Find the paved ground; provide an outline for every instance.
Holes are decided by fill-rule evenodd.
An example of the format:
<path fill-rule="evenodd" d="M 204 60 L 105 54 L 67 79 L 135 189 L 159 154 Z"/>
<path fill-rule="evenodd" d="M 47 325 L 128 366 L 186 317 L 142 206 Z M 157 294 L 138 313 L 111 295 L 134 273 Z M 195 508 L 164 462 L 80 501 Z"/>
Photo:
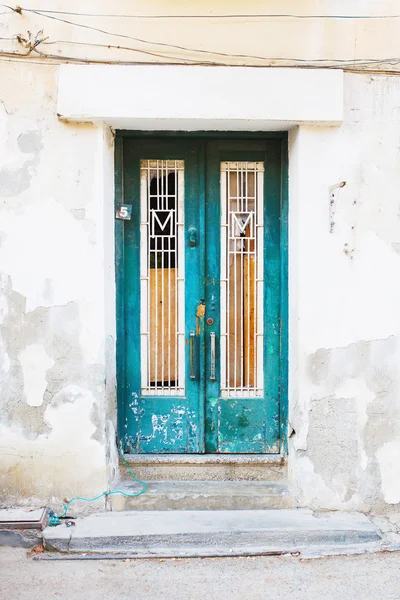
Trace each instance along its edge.
<path fill-rule="evenodd" d="M 392 553 L 307 560 L 300 560 L 294 557 L 280 557 L 134 560 L 127 562 L 111 560 L 93 561 L 34 561 L 26 556 L 25 550 L 2 547 L 0 551 L 0 600 L 49 600 L 55 598 L 66 600 L 210 600 L 330 600 L 400 600 L 400 553 Z"/>

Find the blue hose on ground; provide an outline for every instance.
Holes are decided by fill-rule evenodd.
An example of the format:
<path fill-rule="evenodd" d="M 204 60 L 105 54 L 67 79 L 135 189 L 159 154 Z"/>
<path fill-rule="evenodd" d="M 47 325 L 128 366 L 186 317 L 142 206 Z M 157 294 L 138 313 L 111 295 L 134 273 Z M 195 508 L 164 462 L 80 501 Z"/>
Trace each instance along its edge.
<path fill-rule="evenodd" d="M 94 502 L 104 497 L 108 497 L 114 495 L 121 495 L 125 497 L 136 497 L 141 495 L 147 490 L 147 483 L 135 477 L 121 449 L 120 454 L 131 477 L 136 482 L 142 484 L 142 488 L 139 492 L 129 493 L 120 490 L 112 491 L 106 491 L 93 498 L 75 497 L 68 501 L 64 506 L 64 512 L 59 516 L 52 511 L 49 512 L 49 526 L 56 526 L 61 524 L 62 520 L 66 518 L 70 506 L 73 502 L 77 501 Z"/>

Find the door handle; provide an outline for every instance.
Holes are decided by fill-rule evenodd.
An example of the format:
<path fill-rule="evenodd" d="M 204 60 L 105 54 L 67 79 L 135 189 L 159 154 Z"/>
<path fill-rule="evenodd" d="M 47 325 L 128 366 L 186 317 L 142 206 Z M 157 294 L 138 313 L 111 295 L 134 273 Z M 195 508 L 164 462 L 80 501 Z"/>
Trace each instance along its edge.
<path fill-rule="evenodd" d="M 191 381 L 196 379 L 195 372 L 195 340 L 196 336 L 195 332 L 190 332 L 189 340 L 189 344 L 190 366 L 190 377 Z"/>
<path fill-rule="evenodd" d="M 210 363 L 210 381 L 215 381 L 216 379 L 215 373 L 216 365 L 216 337 L 215 332 L 210 332 L 210 351 L 211 355 L 210 358 L 211 358 Z"/>

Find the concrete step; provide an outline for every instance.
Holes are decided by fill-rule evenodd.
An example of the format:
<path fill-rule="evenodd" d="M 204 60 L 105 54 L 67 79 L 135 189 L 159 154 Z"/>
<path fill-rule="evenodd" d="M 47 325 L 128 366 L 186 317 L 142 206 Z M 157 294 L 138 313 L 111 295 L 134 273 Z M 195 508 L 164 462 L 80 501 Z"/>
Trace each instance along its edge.
<path fill-rule="evenodd" d="M 310 510 L 298 510 L 252 511 L 151 511 L 111 512 L 92 515 L 75 521 L 75 526 L 68 527 L 64 524 L 57 527 L 47 527 L 44 532 L 44 545 L 47 550 L 74 553 L 88 553 L 119 554 L 128 553 L 132 556 L 151 557 L 209 556 L 246 555 L 309 551 L 320 551 L 324 548 L 341 548 L 365 544 L 378 543 L 381 539 L 378 528 L 364 515 L 357 513 L 326 513 L 315 517 Z"/>
<path fill-rule="evenodd" d="M 211 454 L 196 454 L 132 455 L 126 454 L 125 459 L 138 478 L 147 481 L 185 480 L 192 481 L 196 480 L 219 481 L 277 481 L 287 478 L 287 463 L 281 455 L 267 455 L 243 454 L 239 455 Z M 121 476 L 128 476 L 126 465 L 121 461 L 120 466 Z"/>
<path fill-rule="evenodd" d="M 292 508 L 294 503 L 290 488 L 286 482 L 255 481 L 254 482 L 238 481 L 153 481 L 148 483 L 147 491 L 140 496 L 130 497 L 115 495 L 109 497 L 109 505 L 112 511 L 141 510 L 244 510 L 267 509 Z M 141 489 L 140 485 L 127 479 L 119 484 L 118 489 L 129 494 L 135 493 Z"/>

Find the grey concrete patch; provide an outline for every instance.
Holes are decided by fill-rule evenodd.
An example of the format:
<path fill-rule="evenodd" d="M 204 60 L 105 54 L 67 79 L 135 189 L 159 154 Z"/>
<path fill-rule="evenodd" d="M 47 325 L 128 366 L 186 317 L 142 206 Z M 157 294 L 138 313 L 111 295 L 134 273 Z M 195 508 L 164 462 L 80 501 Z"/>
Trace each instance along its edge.
<path fill-rule="evenodd" d="M 76 522 L 75 526 L 69 527 L 64 525 L 54 528 L 47 528 L 44 532 L 44 544 L 46 549 L 67 552 L 133 553 L 142 556 L 204 556 L 260 554 L 294 552 L 317 547 L 376 543 L 382 539 L 376 526 L 364 514 L 335 512 L 316 517 L 310 510 L 253 511 L 175 511 L 170 513 L 164 511 L 142 512 L 138 511 L 96 514 Z"/>
<path fill-rule="evenodd" d="M 31 158 L 25 161 L 20 168 L 4 168 L 0 169 L 0 196 L 5 197 L 12 197 L 23 193 L 29 188 L 34 170 L 39 165 L 40 159 L 40 153 L 43 147 L 42 138 L 40 131 L 29 131 L 20 134 L 17 140 L 17 144 L 20 151 L 25 154 L 30 154 Z"/>
<path fill-rule="evenodd" d="M 308 438 L 308 456 L 312 459 L 315 469 L 321 476 L 328 487 L 333 484 L 343 487 L 346 491 L 343 501 L 348 501 L 357 489 L 357 463 L 354 457 L 357 457 L 358 447 L 356 436 L 358 417 L 354 399 L 331 397 L 311 402 L 310 417 L 310 428 Z M 321 447 L 325 448 L 325 452 L 321 452 Z"/>
<path fill-rule="evenodd" d="M 28 530 L 16 530 L 2 529 L 0 524 L 0 547 L 3 546 L 15 548 L 31 548 L 42 543 L 42 531 Z"/>
<path fill-rule="evenodd" d="M 388 468 L 378 454 L 387 443 L 393 443 L 399 438 L 399 420 L 400 408 L 397 391 L 397 340 L 394 335 L 384 339 L 361 341 L 351 344 L 347 347 L 330 349 L 322 348 L 308 358 L 308 375 L 313 388 L 308 416 L 306 420 L 307 436 L 297 448 L 300 459 L 307 458 L 315 475 L 313 491 L 303 485 L 308 479 L 300 480 L 298 498 L 299 504 L 317 508 L 321 506 L 378 512 L 388 511 L 387 499 L 390 495 L 390 485 L 382 480 L 382 471 Z M 300 435 L 303 415 L 294 407 L 292 417 L 293 427 Z"/>

